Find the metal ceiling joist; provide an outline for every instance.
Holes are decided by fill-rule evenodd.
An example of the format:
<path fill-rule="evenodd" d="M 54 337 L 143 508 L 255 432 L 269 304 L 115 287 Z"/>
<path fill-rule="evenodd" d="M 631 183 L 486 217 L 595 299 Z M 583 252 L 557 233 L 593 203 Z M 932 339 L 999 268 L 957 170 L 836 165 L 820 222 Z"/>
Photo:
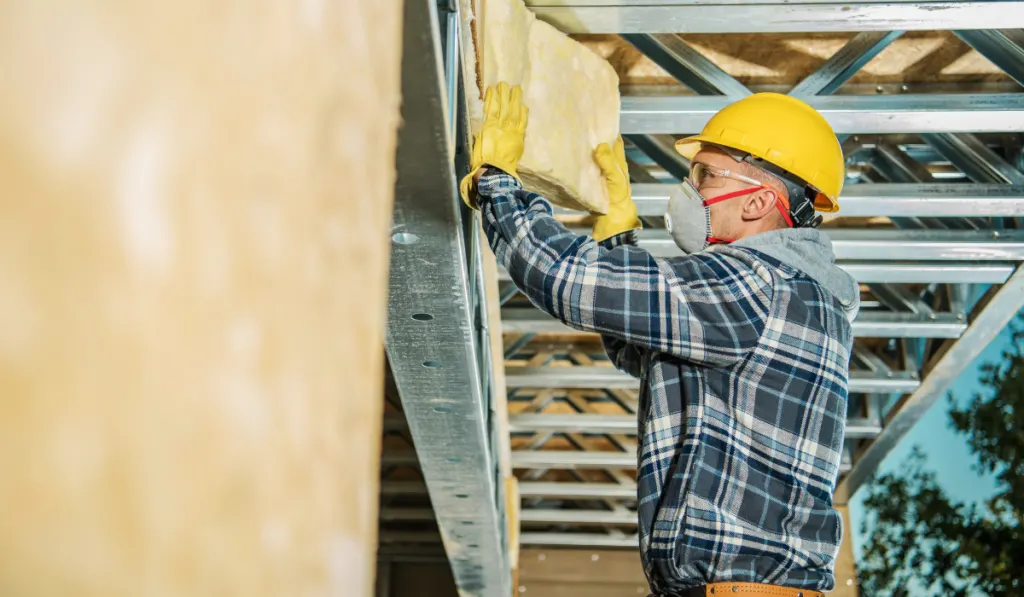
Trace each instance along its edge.
<path fill-rule="evenodd" d="M 689 175 L 689 161 L 677 152 L 674 147 L 674 138 L 667 135 L 626 135 L 625 137 L 659 166 L 681 182 Z"/>
<path fill-rule="evenodd" d="M 856 34 L 852 39 L 833 55 L 817 70 L 797 84 L 789 93 L 796 96 L 826 95 L 832 93 L 896 39 L 902 35 L 903 31 L 866 31 Z"/>
<path fill-rule="evenodd" d="M 858 261 L 845 261 L 837 264 L 844 270 L 849 273 L 857 280 L 863 283 L 895 283 L 918 284 L 944 283 L 963 284 L 967 283 L 978 284 L 1000 284 L 1006 281 L 1013 272 L 1015 266 L 1010 263 L 954 262 L 926 262 L 904 263 Z M 506 282 L 511 280 L 506 270 L 499 269 L 499 280 Z"/>
<path fill-rule="evenodd" d="M 637 465 L 637 453 L 629 452 L 553 450 L 534 451 L 514 450 L 512 454 L 512 464 L 515 469 L 634 469 Z M 840 465 L 841 472 L 847 472 L 850 467 L 848 462 Z"/>
<path fill-rule="evenodd" d="M 945 395 L 949 387 L 959 376 L 1024 307 L 1024 267 L 1020 267 L 1003 286 L 989 295 L 985 301 L 974 309 L 975 315 L 968 328 L 959 340 L 945 346 L 943 350 L 926 368 L 926 375 L 917 390 L 901 399 L 886 416 L 881 434 L 869 444 L 865 450 L 857 455 L 856 463 L 851 471 L 840 483 L 836 492 L 837 503 L 845 503 L 874 472 L 882 461 L 939 398 Z"/>
<path fill-rule="evenodd" d="M 468 265 L 454 171 L 451 129 L 436 4 L 434 0 L 408 0 L 405 5 L 402 70 L 402 119 L 396 159 L 397 173 L 391 249 L 389 316 L 386 338 L 387 355 L 416 448 L 419 462 L 436 516 L 456 583 L 462 596 L 511 595 L 511 585 L 500 490 L 496 482 L 487 405 L 481 388 L 471 304 Z M 409 453 L 383 454 L 382 464 L 408 463 Z M 423 262 L 435 263 L 434 267 L 423 269 Z"/>
<path fill-rule="evenodd" d="M 841 210 L 836 215 L 842 217 L 985 217 L 993 216 L 1012 217 L 1024 216 L 1024 174 L 1009 172 L 1005 176 L 1020 178 L 1013 184 L 1002 184 L 1006 179 L 986 181 L 992 184 L 926 183 L 890 183 L 849 185 L 842 191 Z M 664 216 L 669 198 L 675 193 L 681 193 L 678 183 L 633 184 L 633 195 L 640 216 L 649 217 Z M 557 209 L 556 213 L 574 213 L 564 209 Z"/>
<path fill-rule="evenodd" d="M 530 524 L 542 524 L 557 525 L 566 524 L 590 526 L 636 526 L 638 522 L 637 514 L 631 510 L 611 511 L 575 509 L 523 509 L 520 513 L 520 522 Z"/>
<path fill-rule="evenodd" d="M 626 34 L 621 37 L 631 44 L 676 79 L 700 95 L 724 95 L 739 98 L 750 94 L 750 90 L 678 36 L 670 34 L 657 35 L 635 34 Z"/>
<path fill-rule="evenodd" d="M 811 96 L 803 98 L 827 118 L 837 135 L 852 134 L 972 132 L 1024 132 L 1024 94 L 1002 94 L 936 94 Z M 625 134 L 686 134 L 700 131 L 712 116 L 731 102 L 732 98 L 721 96 L 626 96 L 621 99 L 620 131 Z"/>
<path fill-rule="evenodd" d="M 999 30 L 989 29 L 972 31 L 955 31 L 956 35 L 997 66 L 1017 82 L 1024 86 L 1024 31 L 1019 30 Z"/>
<path fill-rule="evenodd" d="M 856 337 L 909 337 L 958 338 L 966 327 L 966 323 L 955 314 L 949 313 L 919 314 L 915 313 L 897 313 L 861 311 L 852 325 Z M 507 308 L 502 310 L 503 333 L 577 333 L 573 329 L 535 308 Z"/>
<path fill-rule="evenodd" d="M 820 32 L 917 30 L 968 30 L 1024 27 L 1024 12 L 1009 2 L 945 1 L 917 2 L 904 0 L 847 2 L 832 0 L 817 0 L 797 3 L 780 0 L 749 0 L 742 2 L 663 0 L 526 0 L 536 16 L 566 33 L 733 33 Z"/>
<path fill-rule="evenodd" d="M 987 230 L 964 230 L 828 229 L 827 233 L 832 242 L 837 260 L 864 260 L 883 261 L 912 259 L 924 261 L 963 260 L 1016 262 L 1024 259 L 1024 230 L 991 231 Z M 672 257 L 682 254 L 665 230 L 646 230 L 638 233 L 638 245 L 657 257 Z"/>
<path fill-rule="evenodd" d="M 1022 173 L 983 143 L 974 134 L 933 134 L 923 135 L 924 139 L 955 166 L 961 170 L 972 180 L 981 183 L 992 183 L 1019 186 L 1024 185 L 1024 173 Z M 1024 214 L 1017 213 L 1013 214 L 975 214 L 978 215 L 997 215 L 1018 216 Z"/>
<path fill-rule="evenodd" d="M 603 548 L 638 549 L 640 539 L 634 534 L 628 535 L 597 533 L 532 532 L 534 533 L 521 533 L 520 538 L 521 545 Z"/>
<path fill-rule="evenodd" d="M 871 162 L 878 171 L 894 183 L 925 183 L 934 182 L 933 177 L 924 164 L 915 160 L 895 145 L 889 142 L 883 142 L 876 145 L 875 152 L 876 159 Z"/>
<path fill-rule="evenodd" d="M 610 366 L 555 366 L 551 367 L 506 367 L 506 381 L 509 387 L 536 388 L 618 389 L 638 390 L 640 381 Z M 852 371 L 850 379 L 850 393 L 907 393 L 915 390 L 920 385 L 915 372 L 894 372 L 891 376 L 862 371 Z"/>
<path fill-rule="evenodd" d="M 949 283 L 1002 284 L 1014 272 L 1014 265 L 1009 263 L 948 262 L 926 263 L 879 263 L 846 261 L 837 264 L 861 283 L 895 283 L 916 284 Z"/>
<path fill-rule="evenodd" d="M 510 431 L 515 432 L 541 432 L 548 431 L 564 433 L 573 432 L 603 434 L 616 434 L 635 435 L 637 431 L 637 417 L 633 415 L 540 413 L 523 413 L 510 416 Z M 877 436 L 881 430 L 881 426 L 862 419 L 851 419 L 846 422 L 846 437 L 859 439 Z"/>
<path fill-rule="evenodd" d="M 512 455 L 512 466 L 517 469 L 572 469 L 635 468 L 637 464 L 637 454 L 633 452 L 557 451 L 553 450 L 535 451 L 513 450 Z"/>
<path fill-rule="evenodd" d="M 519 486 L 519 494 L 524 498 L 583 499 L 618 499 L 635 500 L 637 496 L 637 486 L 633 483 L 583 483 L 559 482 L 520 481 Z"/>

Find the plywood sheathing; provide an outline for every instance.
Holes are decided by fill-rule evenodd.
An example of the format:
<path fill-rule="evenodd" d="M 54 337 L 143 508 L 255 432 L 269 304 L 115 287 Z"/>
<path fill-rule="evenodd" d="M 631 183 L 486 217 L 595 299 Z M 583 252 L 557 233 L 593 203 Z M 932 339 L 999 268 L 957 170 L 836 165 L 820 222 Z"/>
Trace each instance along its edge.
<path fill-rule="evenodd" d="M 689 34 L 681 36 L 703 55 L 748 86 L 794 86 L 817 69 L 849 40 L 853 34 L 841 33 L 781 34 L 731 35 Z M 849 85 L 907 84 L 911 93 L 913 84 L 1011 82 L 1010 78 L 997 67 L 950 32 L 908 32 L 896 40 L 871 61 L 849 81 Z M 617 35 L 576 35 L 576 39 L 609 61 L 615 69 L 623 86 L 652 85 L 679 86 L 682 93 L 686 89 L 648 58 Z"/>
<path fill-rule="evenodd" d="M 337 595 L 370 597 L 373 587 L 382 402 L 382 347 L 400 83 L 401 3 L 352 0 L 330 3 L 159 1 L 139 5 L 90 0 L 62 3 L 59 11 L 33 0 L 6 1 L 0 25 L 0 296 L 0 492 L 5 510 L 0 527 L 0 595 L 102 597 Z"/>

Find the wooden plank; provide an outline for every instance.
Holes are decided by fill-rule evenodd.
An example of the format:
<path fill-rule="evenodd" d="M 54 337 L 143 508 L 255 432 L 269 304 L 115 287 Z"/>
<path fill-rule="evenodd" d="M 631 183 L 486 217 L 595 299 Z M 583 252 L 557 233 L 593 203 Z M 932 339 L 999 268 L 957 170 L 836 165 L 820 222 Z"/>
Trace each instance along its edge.
<path fill-rule="evenodd" d="M 841 506 L 836 508 L 843 518 L 844 533 L 836 563 L 835 573 L 836 577 L 836 587 L 830 595 L 834 597 L 859 597 L 860 593 L 856 573 L 856 565 L 853 547 L 853 536 L 855 532 L 855 527 L 851 526 L 848 506 Z"/>
<path fill-rule="evenodd" d="M 373 594 L 383 375 L 382 347 L 400 74 L 401 3 L 346 0 L 331 3 L 160 1 L 140 5 L 80 0 L 53 8 L 31 0 L 11 0 L 0 18 L 0 201 L 0 393 L 5 401 L 0 417 L 0 491 L 7 514 L 0 525 L 0 594 L 93 597 L 335 594 L 368 597 Z"/>
<path fill-rule="evenodd" d="M 583 584 L 597 586 L 609 583 L 619 583 L 634 586 L 647 586 L 638 550 L 619 550 L 597 549 L 592 550 L 572 549 L 552 549 L 530 548 L 522 550 L 520 558 L 520 585 L 527 585 L 527 594 L 533 594 L 533 587 L 551 583 L 574 584 Z M 630 595 L 635 593 L 631 591 L 619 593 L 619 595 Z"/>

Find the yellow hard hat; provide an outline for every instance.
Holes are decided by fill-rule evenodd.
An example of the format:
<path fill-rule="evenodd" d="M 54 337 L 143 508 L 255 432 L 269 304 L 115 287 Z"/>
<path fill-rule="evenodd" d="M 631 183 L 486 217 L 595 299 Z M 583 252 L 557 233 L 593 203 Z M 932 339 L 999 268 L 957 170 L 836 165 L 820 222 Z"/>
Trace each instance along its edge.
<path fill-rule="evenodd" d="M 832 128 L 821 114 L 804 102 L 791 96 L 774 93 L 757 93 L 736 101 L 722 109 L 711 118 L 700 135 L 679 140 L 675 145 L 678 152 L 691 160 L 700 150 L 701 144 L 708 143 L 738 150 L 770 163 L 797 177 L 818 191 L 814 201 L 815 210 L 834 212 L 839 210 L 839 197 L 845 177 L 845 166 L 841 146 Z"/>

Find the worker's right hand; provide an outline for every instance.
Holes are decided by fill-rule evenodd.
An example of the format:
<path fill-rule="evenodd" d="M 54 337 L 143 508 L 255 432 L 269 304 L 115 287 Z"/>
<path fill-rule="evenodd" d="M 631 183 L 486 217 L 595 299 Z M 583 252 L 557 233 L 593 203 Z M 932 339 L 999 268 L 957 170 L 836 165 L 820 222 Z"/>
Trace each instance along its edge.
<path fill-rule="evenodd" d="M 526 130 L 528 119 L 528 109 L 522 104 L 522 89 L 518 85 L 510 87 L 507 83 L 503 82 L 486 89 L 484 107 L 485 119 L 481 129 L 474 141 L 469 174 L 460 182 L 460 193 L 464 202 L 471 208 L 476 209 L 475 193 L 471 192 L 475 175 L 486 166 L 497 168 L 514 177 L 522 183 L 516 170 L 524 151 Z"/>
<path fill-rule="evenodd" d="M 626 164 L 623 141 L 620 135 L 613 148 L 602 142 L 594 151 L 594 158 L 601 170 L 604 177 L 609 199 L 608 213 L 597 217 L 594 225 L 592 235 L 595 240 L 601 241 L 621 233 L 643 227 L 638 217 L 638 210 L 631 196 L 627 162 Z"/>

